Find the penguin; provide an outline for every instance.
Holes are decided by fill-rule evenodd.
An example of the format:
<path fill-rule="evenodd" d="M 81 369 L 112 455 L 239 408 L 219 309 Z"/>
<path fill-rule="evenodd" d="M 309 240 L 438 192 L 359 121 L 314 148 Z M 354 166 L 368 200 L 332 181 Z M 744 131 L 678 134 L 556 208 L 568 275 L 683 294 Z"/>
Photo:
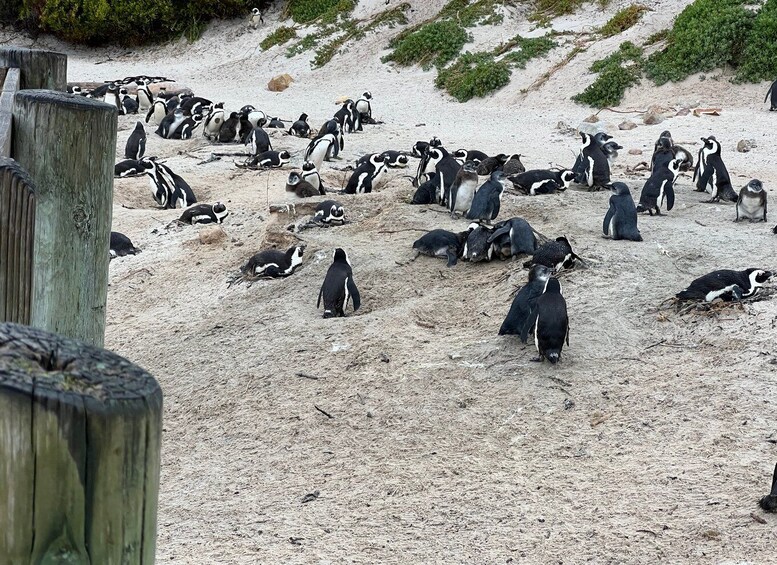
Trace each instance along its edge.
<path fill-rule="evenodd" d="M 239 116 L 239 127 L 238 136 L 241 143 L 246 144 L 248 139 L 252 134 L 254 130 L 254 127 L 248 119 L 246 114 L 241 113 Z"/>
<path fill-rule="evenodd" d="M 756 179 L 752 179 L 746 186 L 741 189 L 738 198 L 736 208 L 736 221 L 748 219 L 752 222 L 767 222 L 767 195 L 760 180 Z"/>
<path fill-rule="evenodd" d="M 608 141 L 601 145 L 601 149 L 607 158 L 610 164 L 612 164 L 616 158 L 617 159 L 619 150 L 624 148 L 615 141 Z"/>
<path fill-rule="evenodd" d="M 582 163 L 582 171 L 581 176 L 578 182 L 585 184 L 592 190 L 597 189 L 609 185 L 610 181 L 610 168 L 608 160 L 601 148 L 595 141 L 593 137 L 585 132 L 581 132 L 582 143 L 579 156 Z"/>
<path fill-rule="evenodd" d="M 714 136 L 700 139 L 705 143 L 699 153 L 699 159 L 696 164 L 694 175 L 697 191 L 704 192 L 709 189 L 712 195 L 711 199 L 705 202 L 709 203 L 720 202 L 721 198 L 728 201 L 736 202 L 738 197 L 732 186 L 729 174 L 721 156 L 721 146 Z"/>
<path fill-rule="evenodd" d="M 249 121 L 253 127 L 264 127 L 267 123 L 267 118 L 266 114 L 262 111 L 256 109 L 252 106 L 244 106 L 241 110 L 242 113 L 246 108 L 250 108 L 247 113 L 247 117 Z"/>
<path fill-rule="evenodd" d="M 240 119 L 237 112 L 231 112 L 229 118 L 223 122 L 219 130 L 218 137 L 218 141 L 222 143 L 231 143 L 235 142 L 238 135 L 238 128 L 240 124 Z"/>
<path fill-rule="evenodd" d="M 320 169 L 325 159 L 331 155 L 334 146 L 338 143 L 334 134 L 325 134 L 327 135 L 313 139 L 308 145 L 304 154 L 303 159 L 314 163 L 316 169 Z"/>
<path fill-rule="evenodd" d="M 465 217 L 472 220 L 480 220 L 490 224 L 498 216 L 505 186 L 505 179 L 503 171 L 497 170 L 492 173 L 489 180 L 480 187 L 475 194 L 470 208 Z"/>
<path fill-rule="evenodd" d="M 564 269 L 572 269 L 581 258 L 573 252 L 571 245 L 566 237 L 562 236 L 553 241 L 547 242 L 537 249 L 531 259 L 522 265 L 526 268 L 530 268 L 534 265 L 541 264 L 553 269 L 554 272 L 558 272 Z"/>
<path fill-rule="evenodd" d="M 224 122 L 225 118 L 225 113 L 223 107 L 223 101 L 214 105 L 209 112 L 204 122 L 203 131 L 204 136 L 209 139 L 217 139 L 220 129 Z"/>
<path fill-rule="evenodd" d="M 184 113 L 181 109 L 177 108 L 164 118 L 155 132 L 159 136 L 164 138 L 171 139 L 173 134 L 175 133 L 182 124 L 185 119 Z"/>
<path fill-rule="evenodd" d="M 478 188 L 479 180 L 476 170 L 476 164 L 472 161 L 466 161 L 463 166 L 458 172 L 451 186 L 449 198 L 449 209 L 453 218 L 458 217 L 458 213 L 466 214 L 469 210 L 476 192 Z"/>
<path fill-rule="evenodd" d="M 167 115 L 165 102 L 164 99 L 156 99 L 150 107 L 146 115 L 145 122 L 148 123 L 153 119 L 153 123 L 157 125 L 161 124 Z"/>
<path fill-rule="evenodd" d="M 318 296 L 317 308 L 319 308 L 323 298 L 324 308 L 323 318 L 337 317 L 344 317 L 349 300 L 352 301 L 354 312 L 358 310 L 361 304 L 360 295 L 353 278 L 352 267 L 346 252 L 341 248 L 335 248 L 333 255 L 333 262 L 328 270 Z"/>
<path fill-rule="evenodd" d="M 176 189 L 175 182 L 165 169 L 170 170 L 163 165 L 156 162 L 154 158 L 145 157 L 138 161 L 145 173 L 149 176 L 151 192 L 152 196 L 158 205 L 164 209 L 176 207 L 170 203 Z"/>
<path fill-rule="evenodd" d="M 181 97 L 180 106 L 184 113 L 189 114 L 203 113 L 204 109 L 212 107 L 213 103 L 211 100 L 201 97 L 186 94 Z"/>
<path fill-rule="evenodd" d="M 637 226 L 637 211 L 629 189 L 627 185 L 621 182 L 616 182 L 611 184 L 610 188 L 613 193 L 609 201 L 609 208 L 605 216 L 603 223 L 603 234 L 615 240 L 619 240 L 624 239 L 634 241 L 641 241 L 643 240 Z"/>
<path fill-rule="evenodd" d="M 458 149 L 454 154 L 455 158 L 460 160 L 463 162 L 468 161 L 472 161 L 479 165 L 483 161 L 488 158 L 488 155 L 482 151 L 474 150 Z"/>
<path fill-rule="evenodd" d="M 419 181 L 422 174 L 434 171 L 434 167 L 435 163 L 430 163 L 431 158 L 430 153 L 431 150 L 442 146 L 441 142 L 438 137 L 434 137 L 429 142 L 417 141 L 413 146 L 411 154 L 420 158 L 419 164 L 417 168 L 416 176 L 416 180 Z"/>
<path fill-rule="evenodd" d="M 682 159 L 678 158 L 669 162 L 667 166 L 660 166 L 655 168 L 643 187 L 639 202 L 636 211 L 641 213 L 647 211 L 652 217 L 654 209 L 657 216 L 661 215 L 660 206 L 666 198 L 667 211 L 673 208 L 675 196 L 674 191 L 674 185 L 679 174 Z"/>
<path fill-rule="evenodd" d="M 118 111 L 120 115 L 124 115 L 124 107 L 121 102 L 119 95 L 118 87 L 116 83 L 109 83 L 108 88 L 103 101 L 115 107 Z"/>
<path fill-rule="evenodd" d="M 345 188 L 345 193 L 350 194 L 371 193 L 381 179 L 386 168 L 388 157 L 384 157 L 380 154 L 373 154 L 367 162 L 357 167 L 352 174 Z"/>
<path fill-rule="evenodd" d="M 777 512 L 777 465 L 775 465 L 772 481 L 770 494 L 763 497 L 759 500 L 759 506 L 766 512 L 774 513 Z M 775 102 L 773 97 L 772 105 L 775 106 Z M 772 108 L 773 111 L 776 108 Z"/>
<path fill-rule="evenodd" d="M 320 138 L 330 134 L 334 136 L 336 143 L 329 148 L 329 152 L 327 155 L 327 160 L 331 160 L 339 156 L 339 152 L 344 149 L 344 141 L 343 130 L 341 127 L 339 122 L 335 119 L 331 119 L 324 124 L 319 131 L 317 138 Z"/>
<path fill-rule="evenodd" d="M 262 127 L 258 126 L 253 128 L 249 136 L 244 140 L 245 145 L 249 147 L 249 154 L 254 156 L 272 150 L 272 145 L 268 134 Z"/>
<path fill-rule="evenodd" d="M 522 254 L 533 255 L 539 246 L 538 243 L 536 233 L 529 223 L 524 219 L 519 217 L 516 217 L 497 223 L 493 232 L 488 239 L 488 243 L 492 245 L 494 251 L 498 254 L 500 258 L 505 259 Z"/>
<path fill-rule="evenodd" d="M 345 223 L 345 211 L 342 204 L 333 200 L 327 200 L 318 204 L 316 208 L 313 220 L 328 225 L 341 225 Z"/>
<path fill-rule="evenodd" d="M 122 178 L 140 175 L 145 173 L 147 168 L 138 160 L 129 159 L 121 161 L 114 166 L 114 176 Z"/>
<path fill-rule="evenodd" d="M 440 178 L 439 183 L 440 191 L 437 196 L 437 202 L 445 206 L 448 201 L 450 188 L 462 166 L 441 146 L 437 147 L 432 147 L 428 150 L 429 162 L 434 164 L 434 170 Z"/>
<path fill-rule="evenodd" d="M 431 173 L 426 181 L 420 184 L 414 194 L 412 199 L 411 204 L 431 204 L 435 202 L 438 194 L 441 189 L 439 184 L 440 180 L 440 176 L 435 173 Z"/>
<path fill-rule="evenodd" d="M 169 114 L 176 109 L 180 107 L 180 98 L 177 94 L 172 94 L 165 97 L 165 101 L 166 111 Z M 182 108 L 180 109 L 186 114 L 187 112 Z"/>
<path fill-rule="evenodd" d="M 126 143 L 124 155 L 126 159 L 138 160 L 144 156 L 147 136 L 142 122 L 138 121 L 133 131 L 130 135 Z"/>
<path fill-rule="evenodd" d="M 297 197 L 304 198 L 321 195 L 320 194 L 319 190 L 309 183 L 303 180 L 298 172 L 292 171 L 288 177 L 286 185 L 286 191 L 289 192 L 295 193 Z"/>
<path fill-rule="evenodd" d="M 308 123 L 307 124 L 308 114 L 302 113 L 297 121 L 294 122 L 288 131 L 289 134 L 294 136 L 301 137 L 308 137 L 310 133 L 310 127 Z"/>
<path fill-rule="evenodd" d="M 411 152 L 411 156 L 418 158 L 422 158 L 427 152 L 429 147 L 429 143 L 425 141 L 417 141 L 412 147 Z"/>
<path fill-rule="evenodd" d="M 274 278 L 290 276 L 301 265 L 305 247 L 301 245 L 291 247 L 285 252 L 274 249 L 264 250 L 257 253 L 249 259 L 247 263 L 240 269 L 243 274 L 252 277 L 270 277 Z"/>
<path fill-rule="evenodd" d="M 180 127 L 173 133 L 172 138 L 175 139 L 183 139 L 181 140 L 191 139 L 196 128 L 203 122 L 203 118 L 202 114 L 194 114 L 189 117 L 185 118 Z"/>
<path fill-rule="evenodd" d="M 522 343 L 526 343 L 528 335 L 528 324 L 532 309 L 543 292 L 546 284 L 551 274 L 551 269 L 543 265 L 534 265 L 529 271 L 527 284 L 520 288 L 512 301 L 511 306 L 499 330 L 497 335 L 519 335 Z"/>
<path fill-rule="evenodd" d="M 471 262 L 484 262 L 491 261 L 494 253 L 494 247 L 490 240 L 491 237 L 494 232 L 494 227 L 483 225 L 474 222 L 470 224 L 468 229 L 469 233 L 465 242 L 461 255 L 462 259 Z"/>
<path fill-rule="evenodd" d="M 343 102 L 339 110 L 335 113 L 334 118 L 339 122 L 341 130 L 347 133 L 350 133 L 354 131 L 356 126 L 353 120 L 354 102 L 349 99 Z"/>
<path fill-rule="evenodd" d="M 526 170 L 523 164 L 520 159 L 521 155 L 519 154 L 514 154 L 509 156 L 507 160 L 503 165 L 502 170 L 506 176 L 517 175 L 525 172 Z"/>
<path fill-rule="evenodd" d="M 100 86 L 95 88 L 88 92 L 87 97 L 90 97 L 96 100 L 104 101 L 109 89 L 109 83 L 105 83 Z"/>
<path fill-rule="evenodd" d="M 562 295 L 560 283 L 557 278 L 549 278 L 546 283 L 544 292 L 538 297 L 530 315 L 528 326 L 532 328 L 539 357 L 536 361 L 548 360 L 552 365 L 560 361 L 564 344 L 569 345 L 569 322 L 566 302 Z M 522 341 L 525 334 L 522 333 Z"/>
<path fill-rule="evenodd" d="M 508 156 L 504 154 L 499 154 L 492 157 L 487 157 L 478 164 L 477 173 L 482 176 L 490 176 L 495 170 L 501 170 L 504 164 L 507 160 Z"/>
<path fill-rule="evenodd" d="M 251 167 L 266 168 L 279 168 L 286 164 L 291 160 L 291 156 L 289 152 L 285 150 L 279 152 L 270 150 L 270 151 L 263 152 L 249 159 L 247 165 Z"/>
<path fill-rule="evenodd" d="M 139 108 L 140 111 L 148 111 L 152 106 L 154 102 L 154 98 L 145 80 L 140 78 L 135 81 L 137 85 L 137 91 L 136 95 Z"/>
<path fill-rule="evenodd" d="M 692 154 L 684 148 L 674 143 L 670 132 L 667 130 L 662 132 L 655 144 L 654 151 L 651 161 L 651 170 L 655 170 L 656 166 L 666 165 L 673 159 L 681 159 L 680 172 L 687 172 L 694 166 L 694 162 Z M 656 154 L 664 153 L 660 156 Z"/>
<path fill-rule="evenodd" d="M 413 248 L 416 252 L 416 257 L 419 255 L 424 255 L 432 257 L 442 257 L 447 258 L 447 267 L 452 267 L 456 265 L 463 252 L 468 236 L 475 226 L 471 226 L 468 230 L 456 233 L 440 229 L 436 229 L 427 233 L 413 243 Z"/>
<path fill-rule="evenodd" d="M 362 124 L 373 124 L 372 111 L 371 105 L 372 97 L 371 93 L 369 91 L 365 91 L 355 104 L 355 110 L 358 114 L 359 118 L 358 123 L 358 130 L 362 131 Z"/>
<path fill-rule="evenodd" d="M 727 301 L 739 300 L 755 295 L 772 276 L 770 271 L 752 268 L 741 271 L 727 270 L 718 270 L 695 279 L 686 289 L 676 294 L 676 298 L 683 301 L 697 300 L 711 302 L 717 298 Z"/>
<path fill-rule="evenodd" d="M 81 87 L 77 85 L 70 87 L 69 85 L 68 88 L 68 92 L 75 95 L 83 96 L 85 94 L 84 93 Z"/>
<path fill-rule="evenodd" d="M 508 178 L 512 183 L 515 188 L 529 195 L 546 194 L 551 194 L 557 191 L 563 191 L 567 189 L 575 179 L 575 174 L 572 170 L 564 169 L 559 170 L 532 170 L 512 176 Z"/>
<path fill-rule="evenodd" d="M 198 202 L 190 186 L 185 180 L 163 164 L 158 166 L 165 168 L 173 181 L 175 189 L 170 200 L 171 208 L 186 208 Z"/>
<path fill-rule="evenodd" d="M 123 111 L 121 113 L 126 114 L 137 114 L 139 106 L 136 100 L 129 96 L 128 91 L 126 87 L 119 88 L 119 96 Z"/>
<path fill-rule="evenodd" d="M 317 169 L 316 168 L 315 163 L 308 161 L 304 161 L 302 167 L 301 179 L 310 184 L 319 191 L 321 195 L 325 195 L 326 191 Z"/>
<path fill-rule="evenodd" d="M 270 119 L 267 127 L 270 128 L 281 129 L 285 129 L 285 125 L 283 121 L 276 117 Z"/>
<path fill-rule="evenodd" d="M 112 231 L 110 234 L 110 246 L 109 250 L 110 254 L 110 259 L 131 255 L 135 255 L 141 252 L 141 249 L 134 246 L 129 237 L 119 232 Z"/>
<path fill-rule="evenodd" d="M 253 29 L 258 29 L 259 25 L 264 23 L 263 15 L 259 8 L 254 7 L 251 12 L 248 22 L 249 26 Z"/>
<path fill-rule="evenodd" d="M 392 150 L 387 150 L 382 153 L 382 156 L 388 157 L 387 166 L 390 168 L 406 168 L 409 164 L 409 159 L 408 155 L 403 152 Z"/>
<path fill-rule="evenodd" d="M 224 204 L 219 201 L 214 204 L 197 204 L 186 209 L 178 219 L 179 222 L 192 225 L 199 224 L 223 223 L 224 220 L 229 214 Z"/>
<path fill-rule="evenodd" d="M 767 92 L 764 101 L 765 104 L 769 99 L 771 95 L 770 107 L 770 111 L 777 111 L 777 80 L 775 80 L 770 86 Z"/>

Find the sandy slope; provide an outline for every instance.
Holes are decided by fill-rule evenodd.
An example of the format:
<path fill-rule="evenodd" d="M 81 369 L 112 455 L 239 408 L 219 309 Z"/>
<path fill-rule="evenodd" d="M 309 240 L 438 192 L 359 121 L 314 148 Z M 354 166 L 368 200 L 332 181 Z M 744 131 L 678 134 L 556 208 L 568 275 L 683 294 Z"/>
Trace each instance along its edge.
<path fill-rule="evenodd" d="M 115 182 L 114 229 L 129 235 L 144 253 L 112 262 L 107 345 L 156 374 L 166 395 L 158 554 L 160 562 L 187 563 L 435 562 L 616 563 L 768 562 L 774 557 L 775 518 L 762 525 L 751 518 L 757 498 L 766 492 L 775 457 L 774 388 L 777 309 L 769 300 L 708 315 L 656 312 L 655 307 L 695 277 L 716 268 L 774 267 L 775 237 L 764 224 L 735 225 L 733 204 L 701 204 L 687 177 L 678 182 L 676 208 L 665 218 L 639 218 L 644 243 L 611 242 L 599 234 L 609 195 L 576 191 L 543 198 L 506 196 L 501 217 L 522 216 L 546 236 L 567 234 L 592 267 L 562 276 L 571 319 L 571 344 L 560 367 L 531 363 L 535 350 L 496 333 L 516 288 L 526 279 L 520 261 L 446 266 L 427 257 L 408 264 L 413 240 L 429 228 L 465 229 L 436 208 L 407 206 L 411 188 L 399 171 L 378 194 L 340 197 L 352 221 L 348 226 L 300 232 L 307 247 L 303 267 L 291 278 L 227 287 L 227 279 L 252 254 L 269 243 L 285 247 L 297 239 L 284 228 L 292 219 L 268 213 L 267 203 L 285 203 L 284 172 L 239 172 L 229 159 L 198 166 L 214 149 L 205 140 L 167 141 L 150 135 L 148 148 L 188 180 L 202 201 L 225 200 L 231 210 L 222 244 L 201 245 L 196 227 L 154 234 L 179 213 L 155 210 L 144 178 Z M 571 163 L 579 140 L 555 128 L 559 120 L 575 126 L 592 111 L 568 100 L 593 80 L 587 66 L 626 39 L 639 41 L 666 25 L 687 2 L 660 1 L 649 17 L 622 37 L 603 40 L 562 68 L 540 90 L 522 92 L 573 47 L 569 42 L 514 77 L 512 84 L 489 99 L 460 105 L 433 89 L 431 71 L 392 68 L 378 62 L 387 34 L 372 35 L 321 70 L 310 71 L 306 57 L 288 60 L 280 48 L 263 54 L 255 47 L 267 31 L 247 32 L 236 21 L 213 25 L 200 42 L 137 50 L 75 50 L 44 38 L 36 43 L 69 52 L 69 80 L 102 80 L 138 73 L 165 74 L 235 109 L 248 102 L 287 119 L 307 111 L 316 127 L 334 112 L 337 96 L 372 90 L 380 125 L 346 138 L 346 161 L 371 150 L 408 149 L 414 141 L 437 135 L 449 146 L 522 153 L 529 168 Z M 775 118 L 761 103 L 765 85 L 736 86 L 712 75 L 658 88 L 646 83 L 630 91 L 621 109 L 721 105 L 721 117 L 680 116 L 620 133 L 617 123 L 640 116 L 601 112 L 602 124 L 625 148 L 612 173 L 639 191 L 645 179 L 625 172 L 646 157 L 663 128 L 695 152 L 699 136 L 714 133 L 724 144 L 724 159 L 739 186 L 755 176 L 770 190 L 777 182 L 771 146 Z M 364 304 L 357 316 L 324 321 L 314 302 L 335 246 L 348 249 Z M 603 12 L 593 6 L 555 26 L 580 32 L 602 24 L 620 3 Z M 473 30 L 480 46 L 491 46 L 531 27 L 521 22 Z M 265 91 L 268 78 L 287 71 L 298 81 L 283 94 Z M 301 153 L 305 141 L 277 135 L 274 145 Z M 415 2 L 414 22 L 426 17 L 439 3 Z M 135 120 L 120 117 L 119 154 Z M 744 155 L 734 150 L 739 139 L 754 139 L 759 147 Z M 381 10 L 384 2 L 362 2 L 360 16 Z M 324 170 L 330 185 L 341 185 L 343 172 Z M 303 495 L 317 490 L 320 498 L 302 505 Z"/>

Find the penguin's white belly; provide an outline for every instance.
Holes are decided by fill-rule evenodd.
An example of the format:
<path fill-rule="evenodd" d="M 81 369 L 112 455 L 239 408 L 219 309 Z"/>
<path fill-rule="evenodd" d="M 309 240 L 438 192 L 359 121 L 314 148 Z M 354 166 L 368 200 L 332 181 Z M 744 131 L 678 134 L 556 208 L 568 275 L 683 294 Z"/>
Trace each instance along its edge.
<path fill-rule="evenodd" d="M 457 190 L 456 200 L 454 210 L 458 212 L 467 212 L 470 208 L 475 195 L 476 183 L 462 183 Z"/>
<path fill-rule="evenodd" d="M 740 217 L 751 219 L 763 219 L 763 213 L 760 199 L 758 198 L 748 197 L 746 195 L 738 205 Z"/>
<path fill-rule="evenodd" d="M 610 221 L 608 229 L 608 233 L 611 237 L 615 237 L 616 236 L 615 229 L 615 216 L 614 214 Z"/>

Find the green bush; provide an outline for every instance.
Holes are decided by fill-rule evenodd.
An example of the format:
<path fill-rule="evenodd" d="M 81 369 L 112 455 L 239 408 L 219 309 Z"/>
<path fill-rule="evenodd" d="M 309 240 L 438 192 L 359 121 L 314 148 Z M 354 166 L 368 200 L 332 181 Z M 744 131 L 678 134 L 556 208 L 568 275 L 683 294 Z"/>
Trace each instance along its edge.
<path fill-rule="evenodd" d="M 558 45 L 549 35 L 535 38 L 525 38 L 518 35 L 507 42 L 495 48 L 494 53 L 497 56 L 517 47 L 521 50 L 508 53 L 502 59 L 502 61 L 511 63 L 513 66 L 524 69 L 528 61 L 538 57 L 543 56 Z"/>
<path fill-rule="evenodd" d="M 668 81 L 679 81 L 696 72 L 709 71 L 727 64 L 738 66 L 743 54 L 746 39 L 753 25 L 755 14 L 744 7 L 742 0 L 696 0 L 678 16 L 672 29 L 669 33 L 667 47 L 649 57 L 645 68 L 647 76 L 660 85 Z"/>
<path fill-rule="evenodd" d="M 276 45 L 281 45 L 289 41 L 297 36 L 296 31 L 294 28 L 283 26 L 280 27 L 263 39 L 260 44 L 261 50 L 266 50 Z"/>
<path fill-rule="evenodd" d="M 777 0 L 767 0 L 756 17 L 742 54 L 741 63 L 736 78 L 741 81 L 757 82 L 763 80 L 774 80 L 777 75 Z"/>
<path fill-rule="evenodd" d="M 637 4 L 633 4 L 620 10 L 600 29 L 600 33 L 605 37 L 609 37 L 623 32 L 635 25 L 639 20 L 644 12 L 647 11 L 647 7 Z"/>
<path fill-rule="evenodd" d="M 471 41 L 471 37 L 462 26 L 452 21 L 446 20 L 429 23 L 408 34 L 401 34 L 392 40 L 389 45 L 394 50 L 383 58 L 383 62 L 393 61 L 401 65 L 421 64 L 427 70 L 431 65 L 442 67 L 454 59 L 467 41 Z"/>
<path fill-rule="evenodd" d="M 467 52 L 461 56 L 450 67 L 440 70 L 435 82 L 437 88 L 444 89 L 460 102 L 465 102 L 474 97 L 483 97 L 503 87 L 509 83 L 511 71 L 508 65 L 503 62 L 496 62 L 492 53 L 471 53 Z"/>
<path fill-rule="evenodd" d="M 335 18 L 339 12 L 349 12 L 353 10 L 354 6 L 354 2 L 347 0 L 289 0 L 286 9 L 287 13 L 296 23 L 308 23 L 322 16 L 334 14 Z"/>
<path fill-rule="evenodd" d="M 474 1 L 468 0 L 450 0 L 440 11 L 437 17 L 439 19 L 452 19 L 457 21 L 461 25 L 465 27 L 472 27 L 481 23 L 493 24 L 500 23 L 503 18 L 495 13 L 496 0 L 478 0 Z"/>
<path fill-rule="evenodd" d="M 605 58 L 594 62 L 589 70 L 600 73 L 597 79 L 582 92 L 571 98 L 575 101 L 599 108 L 617 105 L 623 99 L 626 89 L 640 81 L 642 74 L 642 50 L 630 42 L 623 42 L 617 51 Z"/>
<path fill-rule="evenodd" d="M 555 16 L 571 14 L 575 12 L 587 0 L 536 0 L 535 5 L 536 13 Z M 599 5 L 603 7 L 609 3 L 609 0 L 599 0 Z"/>

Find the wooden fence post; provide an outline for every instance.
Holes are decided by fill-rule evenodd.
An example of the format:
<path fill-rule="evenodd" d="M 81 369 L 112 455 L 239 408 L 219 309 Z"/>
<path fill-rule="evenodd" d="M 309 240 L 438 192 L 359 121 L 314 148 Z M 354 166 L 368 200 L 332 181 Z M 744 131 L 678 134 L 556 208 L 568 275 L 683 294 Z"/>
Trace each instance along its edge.
<path fill-rule="evenodd" d="M 113 353 L 28 326 L 0 323 L 0 553 L 3 565 L 55 564 L 86 565 L 149 565 L 154 564 L 162 420 L 162 391 L 149 373 Z"/>
<path fill-rule="evenodd" d="M 117 128 L 117 107 L 84 97 L 46 90 L 22 90 L 16 94 L 14 103 L 13 158 L 28 171 L 35 184 L 36 195 L 35 256 L 31 325 L 99 346 L 104 344 L 115 152 Z"/>
<path fill-rule="evenodd" d="M 50 89 L 64 92 L 67 88 L 67 56 L 61 53 L 15 47 L 2 47 L 0 51 L 0 67 L 19 68 L 21 72 L 21 89 Z"/>
<path fill-rule="evenodd" d="M 0 156 L 0 321 L 10 321 L 29 325 L 31 317 L 35 215 L 35 196 L 32 181 L 22 168 L 14 160 Z"/>

